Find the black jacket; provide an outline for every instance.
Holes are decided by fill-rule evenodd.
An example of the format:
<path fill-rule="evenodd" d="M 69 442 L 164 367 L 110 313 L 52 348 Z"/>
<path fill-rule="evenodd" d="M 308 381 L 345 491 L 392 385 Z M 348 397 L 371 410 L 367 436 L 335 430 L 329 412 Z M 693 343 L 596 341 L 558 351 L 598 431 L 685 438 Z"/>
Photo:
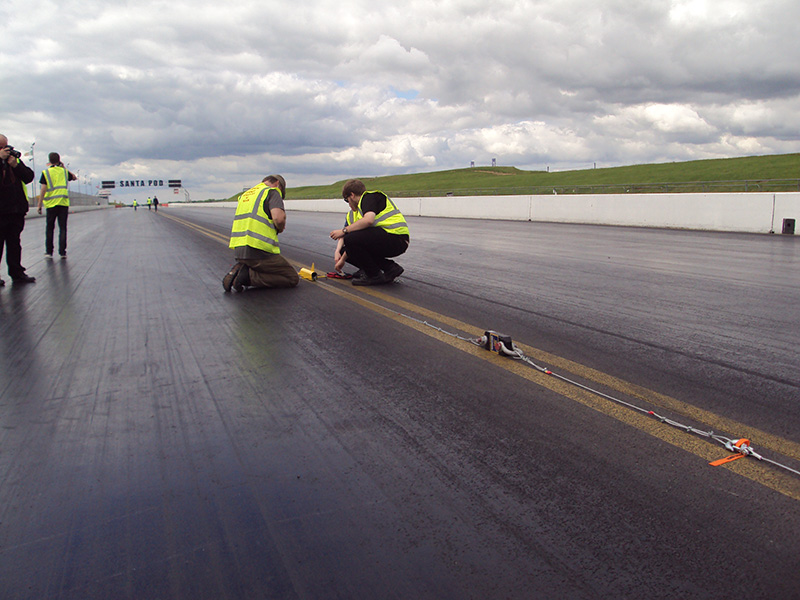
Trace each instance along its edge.
<path fill-rule="evenodd" d="M 34 178 L 34 172 L 19 159 L 16 167 L 11 168 L 5 160 L 0 160 L 0 214 L 26 214 L 29 208 L 29 204 L 23 189 L 23 184 L 29 184 Z"/>

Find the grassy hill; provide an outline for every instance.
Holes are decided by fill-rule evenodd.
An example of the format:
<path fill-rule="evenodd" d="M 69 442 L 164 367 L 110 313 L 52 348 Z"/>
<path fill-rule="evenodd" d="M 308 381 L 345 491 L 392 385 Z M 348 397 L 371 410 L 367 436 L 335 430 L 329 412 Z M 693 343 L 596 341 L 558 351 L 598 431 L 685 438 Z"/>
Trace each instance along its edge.
<path fill-rule="evenodd" d="M 512 167 L 479 167 L 415 174 L 378 177 L 361 177 L 368 189 L 379 189 L 394 197 L 460 195 L 491 195 L 571 193 L 632 193 L 762 191 L 800 191 L 800 154 L 775 155 L 665 163 L 555 172 L 525 171 Z M 320 198 L 339 198 L 344 180 L 326 185 L 287 188 L 287 199 Z"/>

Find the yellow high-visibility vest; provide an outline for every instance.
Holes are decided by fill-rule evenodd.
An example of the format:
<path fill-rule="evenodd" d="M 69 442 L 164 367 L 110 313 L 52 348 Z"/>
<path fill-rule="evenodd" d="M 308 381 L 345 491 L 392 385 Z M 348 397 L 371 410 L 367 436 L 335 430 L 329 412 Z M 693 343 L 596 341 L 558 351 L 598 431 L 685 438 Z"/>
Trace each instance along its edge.
<path fill-rule="evenodd" d="M 269 191 L 273 189 L 280 191 L 278 187 L 270 187 L 265 183 L 261 183 L 240 195 L 232 227 L 229 248 L 247 246 L 276 254 L 280 254 L 277 228 L 265 209 L 265 204 Z"/>
<path fill-rule="evenodd" d="M 352 225 L 356 220 L 361 219 L 363 215 L 358 211 L 351 210 L 347 213 L 346 220 L 347 226 Z"/>
<path fill-rule="evenodd" d="M 378 191 L 366 191 L 362 196 L 359 202 L 359 213 L 363 214 L 363 210 L 361 206 L 361 202 L 366 194 L 378 193 L 384 196 L 386 200 L 386 208 L 377 215 L 374 222 L 374 225 L 382 228 L 389 233 L 400 235 L 403 234 L 409 235 L 409 230 L 404 217 L 385 193 Z"/>
<path fill-rule="evenodd" d="M 65 167 L 59 166 L 51 166 L 43 172 L 47 187 L 43 200 L 43 205 L 47 208 L 51 208 L 57 206 L 69 206 L 69 197 L 67 184 L 69 175 L 68 171 Z"/>

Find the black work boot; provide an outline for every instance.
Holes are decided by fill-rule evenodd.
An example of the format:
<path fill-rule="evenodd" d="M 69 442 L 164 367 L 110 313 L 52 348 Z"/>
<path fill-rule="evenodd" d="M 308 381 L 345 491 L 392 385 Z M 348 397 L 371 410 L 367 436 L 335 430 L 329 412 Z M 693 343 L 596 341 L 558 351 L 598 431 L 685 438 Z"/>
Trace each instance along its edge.
<path fill-rule="evenodd" d="M 387 282 L 391 282 L 401 275 L 404 271 L 403 267 L 396 263 L 392 262 L 391 266 L 383 270 Z"/>
<path fill-rule="evenodd" d="M 243 265 L 237 262 L 224 277 L 222 281 L 224 290 L 226 292 L 230 292 L 234 281 L 239 271 Z"/>
<path fill-rule="evenodd" d="M 251 285 L 249 269 L 246 265 L 242 265 L 233 281 L 232 285 L 234 289 L 238 292 L 242 292 L 246 286 L 250 286 Z"/>
<path fill-rule="evenodd" d="M 352 285 L 357 286 L 368 286 L 379 285 L 387 283 L 387 280 L 382 271 L 378 271 L 374 276 L 370 276 L 365 273 L 358 277 L 355 277 L 352 281 Z"/>

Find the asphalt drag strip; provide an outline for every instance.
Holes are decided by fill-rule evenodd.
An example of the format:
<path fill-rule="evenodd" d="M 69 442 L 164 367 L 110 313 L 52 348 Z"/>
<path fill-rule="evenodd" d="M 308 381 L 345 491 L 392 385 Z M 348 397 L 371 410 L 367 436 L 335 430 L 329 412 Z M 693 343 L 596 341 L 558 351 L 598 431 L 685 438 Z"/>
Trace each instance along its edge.
<path fill-rule="evenodd" d="M 775 238 L 496 223 L 482 224 L 488 237 L 471 238 L 473 223 L 412 218 L 412 249 L 400 260 L 407 272 L 392 286 L 360 290 L 343 281 L 301 281 L 297 289 L 223 293 L 220 279 L 232 264 L 227 245 L 230 210 L 182 208 L 151 213 L 121 209 L 71 215 L 69 260 L 49 262 L 40 257 L 44 220 L 31 220 L 24 234 L 24 262 L 37 283 L 0 289 L 0 590 L 3 598 L 329 598 L 721 597 L 743 592 L 763 597 L 792 597 L 798 587 L 799 528 L 797 480 L 747 457 L 716 468 L 707 463 L 728 453 L 712 443 L 599 399 L 534 369 L 464 341 L 492 328 L 511 334 L 528 357 L 608 393 L 752 440 L 755 448 L 797 461 L 797 383 L 788 336 L 779 333 L 799 318 L 771 306 L 791 306 L 799 291 L 795 279 L 774 277 L 796 262 L 796 249 Z M 341 218 L 290 212 L 282 253 L 296 265 L 326 271 L 333 250 L 327 234 Z M 704 267 L 697 270 L 681 254 L 688 247 Z"/>

